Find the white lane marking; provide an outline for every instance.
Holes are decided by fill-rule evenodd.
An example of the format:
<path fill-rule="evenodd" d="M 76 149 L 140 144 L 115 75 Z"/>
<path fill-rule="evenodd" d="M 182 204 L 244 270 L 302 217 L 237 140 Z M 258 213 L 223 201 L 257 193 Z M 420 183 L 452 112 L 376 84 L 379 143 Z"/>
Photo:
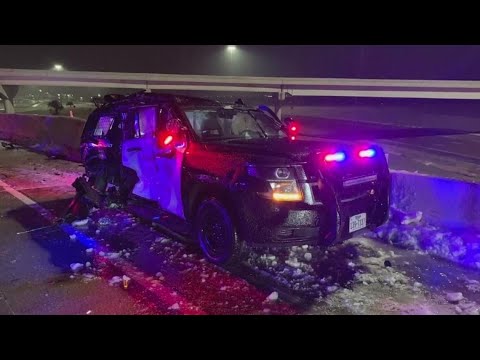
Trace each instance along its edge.
<path fill-rule="evenodd" d="M 146 274 L 136 269 L 133 265 L 122 259 L 114 261 L 109 261 L 112 265 L 116 267 L 129 277 L 136 281 L 148 291 L 152 293 L 168 306 L 172 306 L 176 303 L 180 305 L 179 312 L 185 315 L 204 315 L 208 314 L 198 307 L 190 303 L 181 296 L 177 294 L 171 289 L 159 283 L 153 285 L 146 279 Z M 49 221 L 55 221 L 57 218 L 48 210 L 44 208 L 33 200 L 15 189 L 6 183 L 0 180 L 0 186 L 8 193 L 36 211 L 43 217 Z M 91 244 L 97 244 L 96 240 L 89 237 L 85 234 L 79 231 L 72 226 L 67 224 L 62 224 L 60 227 L 69 235 L 75 234 L 82 237 Z M 99 250 L 107 252 L 110 251 L 105 248 Z M 97 245 L 98 249 L 101 246 Z"/>
<path fill-rule="evenodd" d="M 53 222 L 57 219 L 52 213 L 41 206 L 27 196 L 20 192 L 1 180 L 0 181 L 0 186 L 7 192 L 22 202 L 35 210 L 43 217 L 49 221 Z"/>

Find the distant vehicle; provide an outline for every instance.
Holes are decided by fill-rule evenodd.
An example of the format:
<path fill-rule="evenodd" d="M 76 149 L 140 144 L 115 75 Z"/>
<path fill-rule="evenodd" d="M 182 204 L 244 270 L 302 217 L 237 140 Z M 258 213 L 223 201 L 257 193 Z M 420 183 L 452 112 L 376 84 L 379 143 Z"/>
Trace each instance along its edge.
<path fill-rule="evenodd" d="M 268 107 L 251 108 L 240 102 L 229 106 L 206 99 L 150 93 L 138 93 L 127 96 L 108 95 L 88 119 L 82 137 L 82 156 L 87 173 L 75 183 L 80 194 L 97 207 L 115 195 L 130 205 L 155 212 L 154 221 L 170 233 L 198 243 L 209 261 L 219 264 L 229 264 L 241 260 L 246 243 L 252 246 L 286 246 L 312 244 L 326 246 L 348 239 L 359 231 L 376 228 L 387 220 L 389 206 L 390 174 L 383 150 L 378 145 L 362 143 L 349 144 L 330 140 L 302 141 L 297 139 L 298 127 L 290 121 L 288 125 L 282 123 Z"/>

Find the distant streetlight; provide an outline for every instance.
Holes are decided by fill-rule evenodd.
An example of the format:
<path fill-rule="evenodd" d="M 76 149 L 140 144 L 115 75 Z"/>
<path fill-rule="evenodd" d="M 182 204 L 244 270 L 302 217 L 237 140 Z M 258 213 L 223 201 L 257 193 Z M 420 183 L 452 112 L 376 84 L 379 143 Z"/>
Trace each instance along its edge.
<path fill-rule="evenodd" d="M 53 70 L 58 71 L 63 71 L 63 66 L 60 64 L 55 64 L 53 68 Z"/>
<path fill-rule="evenodd" d="M 229 69 L 229 71 L 232 75 L 234 72 L 235 57 L 236 58 L 238 58 L 238 50 L 236 46 L 234 45 L 228 45 L 226 48 L 226 56 L 228 60 L 226 61 L 228 62 L 227 65 Z"/>

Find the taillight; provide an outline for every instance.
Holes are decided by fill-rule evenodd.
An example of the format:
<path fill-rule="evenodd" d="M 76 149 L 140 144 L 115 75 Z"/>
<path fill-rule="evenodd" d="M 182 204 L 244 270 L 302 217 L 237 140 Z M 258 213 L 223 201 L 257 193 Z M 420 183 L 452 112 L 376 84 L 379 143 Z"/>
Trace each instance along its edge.
<path fill-rule="evenodd" d="M 169 133 L 159 133 L 157 136 L 157 146 L 160 148 L 164 148 L 168 146 L 173 143 L 174 137 L 174 136 Z"/>
<path fill-rule="evenodd" d="M 376 152 L 375 150 L 370 148 L 371 149 L 367 149 L 359 151 L 358 156 L 362 158 L 370 158 L 375 156 Z"/>
<path fill-rule="evenodd" d="M 327 162 L 339 162 L 344 161 L 346 157 L 344 152 L 338 152 L 334 153 L 325 155 L 324 160 Z"/>
<path fill-rule="evenodd" d="M 163 143 L 166 147 L 168 145 L 173 141 L 173 136 L 169 135 L 164 139 Z"/>
<path fill-rule="evenodd" d="M 299 128 L 297 123 L 293 122 L 292 122 L 288 125 L 287 129 L 289 137 L 292 140 L 296 140 L 296 138 L 298 134 L 298 130 Z"/>

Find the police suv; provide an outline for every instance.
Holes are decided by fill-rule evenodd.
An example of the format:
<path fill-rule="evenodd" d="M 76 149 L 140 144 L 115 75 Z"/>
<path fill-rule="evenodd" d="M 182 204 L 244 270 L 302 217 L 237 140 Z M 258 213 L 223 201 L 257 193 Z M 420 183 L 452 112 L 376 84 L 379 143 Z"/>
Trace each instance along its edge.
<path fill-rule="evenodd" d="M 267 106 L 255 108 L 245 106 L 241 101 L 230 106 L 206 99 L 143 92 L 125 96 L 109 94 L 88 118 L 82 137 L 82 156 L 86 171 L 82 180 L 95 204 L 100 205 L 103 199 L 115 194 L 132 206 L 149 210 L 157 214 L 153 219 L 162 228 L 172 234 L 198 243 L 209 261 L 219 264 L 230 264 L 241 259 L 245 245 L 274 247 L 311 244 L 325 246 L 350 238 L 357 232 L 377 227 L 386 221 L 389 207 L 390 175 L 385 155 L 381 147 L 370 143 L 348 143 L 317 138 L 312 141 L 301 140 L 297 124 L 281 122 Z"/>

